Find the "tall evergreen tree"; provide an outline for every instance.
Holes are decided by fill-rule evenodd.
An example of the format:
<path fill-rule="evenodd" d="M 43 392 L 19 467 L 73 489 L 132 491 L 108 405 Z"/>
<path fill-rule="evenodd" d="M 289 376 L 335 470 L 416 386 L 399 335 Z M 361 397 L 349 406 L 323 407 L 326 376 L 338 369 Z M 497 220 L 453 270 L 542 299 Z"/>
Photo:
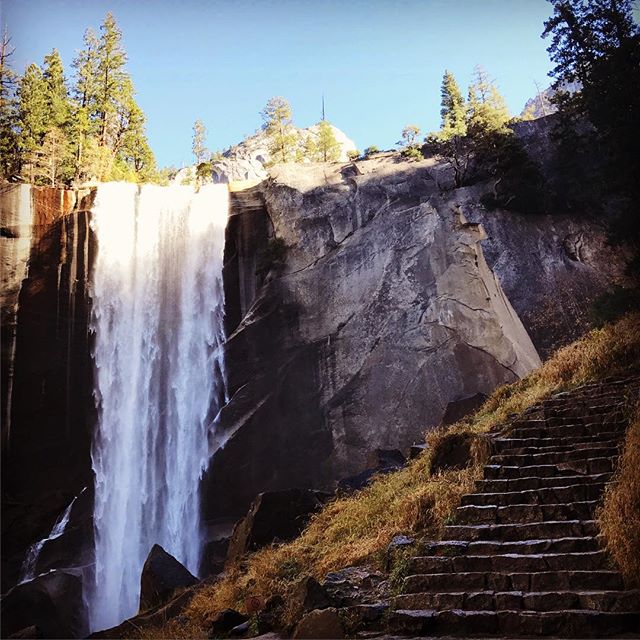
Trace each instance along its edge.
<path fill-rule="evenodd" d="M 593 140 L 602 146 L 606 170 L 605 195 L 626 198 L 626 203 L 619 202 L 616 208 L 620 212 L 612 233 L 614 239 L 630 246 L 636 257 L 630 265 L 633 273 L 640 276 L 640 224 L 637 203 L 640 199 L 640 153 L 640 128 L 637 123 L 640 106 L 640 28 L 633 18 L 633 0 L 549 0 L 553 6 L 554 13 L 545 24 L 544 37 L 552 37 L 548 51 L 555 66 L 550 75 L 555 79 L 554 88 L 560 91 L 559 105 L 564 122 L 569 123 L 586 117 L 595 127 L 597 134 L 588 145 L 593 148 Z M 570 96 L 562 93 L 562 87 L 568 82 L 580 82 L 582 90 Z M 576 138 L 577 126 L 570 131 L 566 128 L 559 133 Z"/>
<path fill-rule="evenodd" d="M 68 122 L 70 113 L 70 106 L 62 61 L 57 49 L 53 49 L 52 53 L 44 57 L 44 62 L 43 77 L 45 85 L 47 109 L 47 128 L 62 128 L 66 126 Z"/>
<path fill-rule="evenodd" d="M 323 119 L 318 124 L 318 133 L 316 143 L 316 152 L 320 161 L 325 162 L 334 162 L 339 159 L 341 147 L 335 136 L 333 129 L 330 123 Z"/>
<path fill-rule="evenodd" d="M 79 102 L 80 107 L 90 109 L 96 103 L 99 83 L 98 82 L 99 49 L 100 45 L 98 38 L 93 30 L 89 27 L 84 34 L 84 49 L 80 50 L 72 63 L 73 68 L 75 69 L 76 81 L 74 89 L 74 97 Z"/>
<path fill-rule="evenodd" d="M 16 80 L 16 76 L 9 64 L 9 59 L 14 52 L 8 32 L 4 31 L 0 44 L 0 176 L 4 178 L 12 177 L 18 170 L 16 119 L 14 95 Z"/>
<path fill-rule="evenodd" d="M 205 145 L 206 131 L 204 123 L 199 119 L 194 122 L 193 128 L 192 151 L 195 157 L 197 165 L 206 161 L 209 153 Z"/>
<path fill-rule="evenodd" d="M 292 124 L 292 115 L 291 108 L 287 100 L 281 97 L 275 97 L 270 99 L 261 113 L 264 122 L 263 127 L 269 139 L 269 150 L 271 157 L 271 162 L 275 163 L 280 162 L 288 162 L 293 160 L 298 141 L 298 136 Z"/>
<path fill-rule="evenodd" d="M 469 109 L 468 128 L 470 133 L 506 131 L 506 125 L 510 118 L 509 111 L 503 96 L 499 92 L 496 85 L 489 77 L 484 68 L 479 65 L 475 69 L 472 83 L 469 88 L 469 95 L 468 99 Z"/>
<path fill-rule="evenodd" d="M 99 41 L 94 31 L 90 27 L 84 34 L 84 48 L 80 50 L 71 65 L 75 70 L 75 84 L 73 90 L 75 101 L 72 108 L 70 133 L 75 161 L 75 179 L 81 181 L 86 180 L 96 175 L 95 149 L 96 144 L 92 136 L 97 131 L 96 120 L 92 118 L 96 110 L 98 85 L 98 57 Z"/>
<path fill-rule="evenodd" d="M 453 74 L 447 70 L 445 70 L 442 83 L 441 92 L 441 137 L 448 138 L 455 136 L 465 136 L 467 129 L 467 109 L 463 95 Z"/>
<path fill-rule="evenodd" d="M 31 181 L 33 182 L 36 157 L 36 152 L 42 143 L 47 130 L 48 119 L 47 108 L 47 90 L 42 71 L 38 65 L 33 63 L 28 66 L 19 82 L 17 91 L 18 101 L 17 119 L 19 128 L 18 144 L 20 155 L 20 163 L 26 167 Z"/>
<path fill-rule="evenodd" d="M 117 128 L 118 110 L 119 104 L 126 99 L 126 93 L 130 87 L 127 82 L 128 76 L 125 69 L 127 57 L 121 43 L 122 34 L 112 14 L 108 13 L 100 28 L 102 32 L 97 52 L 97 65 L 98 85 L 96 91 L 96 105 L 97 119 L 99 124 L 98 129 L 100 144 L 111 147 L 114 143 L 113 137 Z"/>

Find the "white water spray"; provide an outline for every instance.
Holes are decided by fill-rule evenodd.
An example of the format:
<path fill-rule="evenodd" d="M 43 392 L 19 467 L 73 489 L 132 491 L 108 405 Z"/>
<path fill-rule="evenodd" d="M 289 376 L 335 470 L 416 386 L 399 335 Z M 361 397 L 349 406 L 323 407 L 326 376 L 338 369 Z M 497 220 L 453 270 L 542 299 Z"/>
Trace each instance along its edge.
<path fill-rule="evenodd" d="M 75 496 L 65 510 L 58 518 L 48 536 L 31 545 L 28 550 L 25 559 L 22 564 L 18 584 L 22 584 L 35 578 L 37 563 L 42 549 L 46 543 L 59 537 L 65 532 L 70 516 L 72 508 L 78 496 Z M 86 489 L 86 486 L 80 493 L 82 494 Z"/>
<path fill-rule="evenodd" d="M 111 627 L 138 611 L 141 569 L 153 543 L 158 543 L 197 575 L 202 548 L 199 485 L 209 460 L 208 430 L 224 396 L 224 375 L 221 348 L 223 332 L 222 256 L 229 194 L 225 185 L 206 185 L 197 192 L 186 186 L 162 187 L 112 183 L 99 186 L 91 223 L 98 245 L 92 288 L 92 330 L 95 334 L 95 391 L 99 422 L 91 453 L 96 477 L 94 519 L 96 567 L 95 584 L 89 595 L 91 629 Z"/>

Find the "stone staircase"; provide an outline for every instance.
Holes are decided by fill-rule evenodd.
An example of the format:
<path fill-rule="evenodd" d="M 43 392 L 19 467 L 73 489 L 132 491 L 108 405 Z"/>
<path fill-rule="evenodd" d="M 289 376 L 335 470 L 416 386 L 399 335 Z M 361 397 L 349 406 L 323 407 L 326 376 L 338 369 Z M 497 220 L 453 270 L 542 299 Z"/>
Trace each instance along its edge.
<path fill-rule="evenodd" d="M 611 564 L 599 538 L 593 514 L 614 469 L 627 424 L 625 409 L 629 396 L 637 397 L 640 378 L 627 378 L 586 385 L 565 393 L 558 393 L 515 419 L 495 440 L 495 453 L 484 469 L 484 479 L 477 482 L 476 492 L 464 496 L 453 522 L 445 527 L 443 541 L 428 544 L 421 556 L 411 558 L 408 575 L 404 580 L 401 594 L 394 599 L 388 630 L 394 633 L 412 635 L 481 636 L 640 637 L 640 590 L 625 590 L 621 576 Z"/>

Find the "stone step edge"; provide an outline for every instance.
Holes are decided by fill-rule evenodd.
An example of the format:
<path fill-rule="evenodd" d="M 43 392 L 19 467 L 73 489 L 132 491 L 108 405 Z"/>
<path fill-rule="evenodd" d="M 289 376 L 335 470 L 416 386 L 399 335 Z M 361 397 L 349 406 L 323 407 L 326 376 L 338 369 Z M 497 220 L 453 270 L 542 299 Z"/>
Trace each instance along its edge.
<path fill-rule="evenodd" d="M 558 503 L 543 503 L 539 504 L 523 503 L 517 503 L 506 505 L 464 505 L 456 508 L 459 509 L 467 509 L 471 508 L 482 509 L 496 508 L 501 509 L 509 509 L 513 507 L 534 507 L 539 506 L 554 507 L 580 505 L 596 505 L 601 501 L 597 500 L 581 500 L 577 501 Z M 499 496 L 504 494 L 495 494 Z M 510 492 L 513 493 L 520 493 L 518 492 Z"/>

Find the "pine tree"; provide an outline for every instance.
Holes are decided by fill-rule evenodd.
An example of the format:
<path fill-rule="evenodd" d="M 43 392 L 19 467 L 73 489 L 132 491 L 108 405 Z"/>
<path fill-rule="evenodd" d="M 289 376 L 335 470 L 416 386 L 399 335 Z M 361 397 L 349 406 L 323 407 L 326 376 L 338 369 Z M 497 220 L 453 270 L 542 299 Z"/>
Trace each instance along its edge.
<path fill-rule="evenodd" d="M 203 122 L 199 119 L 194 122 L 193 129 L 192 151 L 195 157 L 197 165 L 208 160 L 209 153 L 205 146 L 206 130 Z"/>
<path fill-rule="evenodd" d="M 108 13 L 100 28 L 102 32 L 97 52 L 97 69 L 98 85 L 96 91 L 96 105 L 97 119 L 99 124 L 98 131 L 100 143 L 104 146 L 109 146 L 113 149 L 115 142 L 113 138 L 117 127 L 118 109 L 119 105 L 126 97 L 128 75 L 125 70 L 127 56 L 121 44 L 122 34 L 112 14 Z"/>
<path fill-rule="evenodd" d="M 71 125 L 69 132 L 75 158 L 75 180 L 83 181 L 96 176 L 95 145 L 92 135 L 97 131 L 95 117 L 92 119 L 96 109 L 98 85 L 98 55 L 99 41 L 93 30 L 89 28 L 84 35 L 84 42 L 85 48 L 79 51 L 71 66 L 75 69 L 75 83 L 73 91 L 75 102 L 72 106 Z"/>
<path fill-rule="evenodd" d="M 131 97 L 126 124 L 122 134 L 117 157 L 132 173 L 134 181 L 141 182 L 152 179 L 156 171 L 155 157 L 149 145 L 145 131 L 145 115 Z"/>
<path fill-rule="evenodd" d="M 17 91 L 18 101 L 17 119 L 19 128 L 18 143 L 20 155 L 20 165 L 26 165 L 31 181 L 33 181 L 37 150 L 41 145 L 47 130 L 48 117 L 47 112 L 47 91 L 42 72 L 39 66 L 33 63 L 28 66 L 20 80 Z"/>
<path fill-rule="evenodd" d="M 455 78 L 451 72 L 445 70 L 442 83 L 441 92 L 441 130 L 440 135 L 443 139 L 455 136 L 462 136 L 466 135 L 467 129 L 467 109 L 464 98 Z"/>
<path fill-rule="evenodd" d="M 617 200 L 617 219 L 612 231 L 614 241 L 628 245 L 635 256 L 630 263 L 630 272 L 640 276 L 640 227 L 637 204 L 640 199 L 640 153 L 640 128 L 637 123 L 640 106 L 640 28 L 633 18 L 633 1 L 627 0 L 550 0 L 554 10 L 552 17 L 546 22 L 543 37 L 551 37 L 551 43 L 548 49 L 551 59 L 556 65 L 550 75 L 555 79 L 554 88 L 560 91 L 558 102 L 562 117 L 566 123 L 578 122 L 587 118 L 598 132 L 586 143 L 593 148 L 595 142 L 602 146 L 605 169 L 604 192 L 599 199 L 613 195 Z M 582 90 L 570 96 L 562 91 L 564 84 L 576 81 L 582 85 Z M 570 138 L 580 135 L 576 126 L 564 127 L 558 134 Z"/>
<path fill-rule="evenodd" d="M 318 124 L 318 131 L 316 145 L 316 152 L 321 162 L 334 162 L 339 159 L 341 147 L 335 136 L 333 129 L 330 123 L 323 119 Z"/>
<path fill-rule="evenodd" d="M 16 81 L 16 76 L 9 64 L 9 59 L 14 51 L 7 31 L 5 31 L 0 42 L 0 176 L 4 178 L 12 177 L 18 171 L 18 158 L 14 93 Z"/>
<path fill-rule="evenodd" d="M 494 83 L 483 68 L 478 65 L 474 71 L 474 78 L 469 88 L 469 95 L 468 102 L 469 106 L 468 129 L 473 136 L 483 132 L 506 132 L 510 115 L 505 101 Z"/>
<path fill-rule="evenodd" d="M 70 146 L 63 130 L 58 127 L 50 127 L 46 133 L 41 144 L 35 151 L 33 174 L 35 182 L 40 182 L 54 187 L 68 178 L 71 169 L 70 160 Z"/>
<path fill-rule="evenodd" d="M 76 57 L 72 63 L 72 67 L 75 69 L 76 79 L 74 90 L 75 99 L 79 102 L 80 107 L 90 109 L 94 106 L 97 100 L 98 86 L 98 77 L 99 51 L 100 43 L 94 31 L 90 28 L 84 33 L 84 42 L 85 48 L 79 51 Z"/>
<path fill-rule="evenodd" d="M 53 49 L 52 53 L 44 57 L 44 64 L 43 77 L 45 84 L 48 116 L 47 129 L 52 128 L 62 128 L 66 126 L 68 122 L 70 113 L 70 107 L 67 90 L 62 61 L 57 50 Z"/>
<path fill-rule="evenodd" d="M 272 163 L 283 162 L 288 162 L 293 160 L 298 141 L 298 136 L 292 124 L 292 115 L 291 108 L 287 100 L 281 97 L 275 97 L 270 99 L 261 113 L 264 122 L 263 129 L 266 133 L 269 139 L 269 150 Z"/>

